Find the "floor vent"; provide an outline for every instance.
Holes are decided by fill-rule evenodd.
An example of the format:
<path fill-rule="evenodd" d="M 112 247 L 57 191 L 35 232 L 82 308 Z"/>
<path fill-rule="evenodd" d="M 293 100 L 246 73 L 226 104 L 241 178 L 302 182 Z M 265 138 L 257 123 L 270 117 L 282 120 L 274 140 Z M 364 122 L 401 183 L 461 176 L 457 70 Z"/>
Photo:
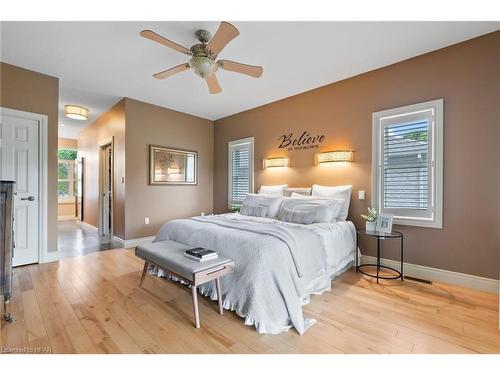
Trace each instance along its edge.
<path fill-rule="evenodd" d="M 408 276 L 404 276 L 405 280 L 413 281 L 416 282 L 425 284 L 432 285 L 432 281 L 419 278 Z"/>

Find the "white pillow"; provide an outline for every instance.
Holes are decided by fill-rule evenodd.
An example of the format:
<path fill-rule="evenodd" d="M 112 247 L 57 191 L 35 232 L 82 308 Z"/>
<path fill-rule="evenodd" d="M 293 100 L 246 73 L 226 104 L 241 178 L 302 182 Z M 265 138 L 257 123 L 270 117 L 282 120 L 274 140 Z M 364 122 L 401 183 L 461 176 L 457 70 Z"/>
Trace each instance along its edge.
<path fill-rule="evenodd" d="M 351 193 L 352 189 L 352 185 L 336 186 L 331 187 L 314 184 L 312 187 L 312 196 L 318 197 L 331 198 L 337 198 L 344 199 L 344 203 L 339 216 L 339 220 L 346 220 L 348 213 L 349 206 Z"/>
<path fill-rule="evenodd" d="M 276 196 L 283 196 L 284 190 L 284 189 L 288 187 L 287 183 L 282 185 L 274 185 L 268 186 L 262 185 L 259 191 L 259 194 L 264 194 Z"/>
<path fill-rule="evenodd" d="M 342 211 L 344 204 L 344 199 L 339 198 L 335 198 L 306 196 L 296 193 L 292 193 L 292 196 L 287 199 L 301 200 L 326 201 L 331 203 L 335 207 L 334 210 L 334 215 L 332 218 L 331 222 L 334 222 L 338 220 L 345 220 L 340 218 L 342 213 Z"/>
<path fill-rule="evenodd" d="M 311 188 L 285 188 L 284 191 L 284 196 L 286 197 L 290 197 L 293 193 L 297 193 L 302 195 L 309 196 L 311 195 Z"/>
<path fill-rule="evenodd" d="M 240 209 L 240 213 L 241 215 L 250 216 L 261 217 L 265 217 L 267 216 L 268 208 L 267 206 L 259 205 L 242 205 Z"/>
<path fill-rule="evenodd" d="M 295 199 L 291 198 L 287 199 L 283 199 L 279 214 L 279 219 L 283 221 L 295 222 L 303 224 L 320 223 L 327 223 L 333 221 L 338 214 L 342 206 L 342 202 L 331 199 L 314 199 L 310 197 L 304 197 L 307 199 Z M 309 214 L 303 214 L 303 212 L 309 212 Z"/>
<path fill-rule="evenodd" d="M 309 211 L 295 210 L 287 208 L 284 208 L 281 214 L 280 220 L 282 221 L 295 223 L 302 224 L 312 224 L 316 222 L 321 222 L 318 214 L 314 211 Z"/>
<path fill-rule="evenodd" d="M 247 195 L 242 205 L 242 209 L 245 206 L 263 206 L 267 207 L 267 217 L 274 218 L 276 217 L 279 211 L 281 205 L 282 197 L 278 196 L 267 195 L 261 194 L 247 194 Z"/>

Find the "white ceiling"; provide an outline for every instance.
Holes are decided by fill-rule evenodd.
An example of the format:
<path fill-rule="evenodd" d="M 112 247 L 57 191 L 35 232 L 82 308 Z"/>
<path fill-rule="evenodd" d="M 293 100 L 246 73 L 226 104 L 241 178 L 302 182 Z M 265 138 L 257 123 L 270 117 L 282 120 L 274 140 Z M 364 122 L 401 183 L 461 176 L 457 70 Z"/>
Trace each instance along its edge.
<path fill-rule="evenodd" d="M 122 97 L 129 97 L 213 120 L 246 110 L 406 59 L 499 29 L 500 22 L 232 22 L 241 32 L 220 54 L 219 58 L 264 66 L 264 75 L 258 79 L 226 71 L 218 71 L 217 75 L 223 92 L 216 95 L 209 94 L 202 80 L 189 70 L 162 81 L 152 78 L 152 74 L 187 61 L 190 57 L 138 36 L 141 29 L 151 29 L 188 48 L 197 42 L 193 31 L 203 27 L 214 34 L 220 22 L 1 22 L 1 61 L 16 65 L 60 78 L 60 122 L 64 123 L 59 135 L 75 138 L 80 130 Z M 88 121 L 82 122 L 65 118 L 62 111 L 64 104 L 79 104 L 89 108 L 91 116 Z"/>

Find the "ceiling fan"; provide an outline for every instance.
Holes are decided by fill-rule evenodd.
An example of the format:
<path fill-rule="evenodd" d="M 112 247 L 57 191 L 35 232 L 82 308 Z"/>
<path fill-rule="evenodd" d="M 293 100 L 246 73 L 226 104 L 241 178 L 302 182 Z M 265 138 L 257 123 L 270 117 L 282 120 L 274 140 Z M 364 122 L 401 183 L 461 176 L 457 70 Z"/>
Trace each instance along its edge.
<path fill-rule="evenodd" d="M 248 75 L 259 79 L 263 72 L 263 67 L 244 64 L 228 60 L 220 60 L 216 61 L 217 56 L 229 42 L 239 35 L 238 28 L 227 22 L 222 22 L 213 38 L 207 30 L 197 30 L 195 34 L 200 43 L 194 45 L 189 49 L 174 42 L 150 30 L 144 30 L 140 32 L 141 36 L 164 45 L 179 52 L 192 56 L 189 63 L 185 63 L 157 73 L 152 76 L 158 79 L 163 79 L 191 68 L 206 81 L 210 93 L 214 94 L 222 92 L 215 74 L 218 68 Z"/>

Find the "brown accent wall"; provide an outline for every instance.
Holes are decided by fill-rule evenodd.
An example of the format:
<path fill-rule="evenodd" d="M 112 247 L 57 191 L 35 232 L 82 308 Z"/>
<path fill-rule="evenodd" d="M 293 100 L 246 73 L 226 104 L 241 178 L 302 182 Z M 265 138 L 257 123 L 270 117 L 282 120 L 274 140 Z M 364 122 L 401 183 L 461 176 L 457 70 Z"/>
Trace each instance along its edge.
<path fill-rule="evenodd" d="M 89 126 L 83 129 L 80 133 L 78 143 L 78 150 L 79 156 L 85 158 L 84 183 L 84 222 L 85 222 L 98 228 L 99 222 L 99 151 L 101 143 L 112 137 L 114 142 L 114 184 L 113 227 L 114 235 L 121 238 L 125 238 L 125 184 L 120 180 L 125 174 L 125 101 L 123 98 L 109 110 L 103 114 Z"/>
<path fill-rule="evenodd" d="M 48 116 L 48 191 L 47 214 L 47 230 L 48 252 L 57 251 L 57 177 L 56 173 L 57 167 L 58 121 L 58 106 L 59 84 L 58 78 L 46 75 L 19 67 L 0 62 L 0 106 L 8 108 L 41 114 Z"/>
<path fill-rule="evenodd" d="M 203 211 L 209 214 L 213 209 L 213 122 L 205 119 L 131 99 L 126 98 L 126 190 L 127 194 L 126 213 L 126 239 L 138 238 L 155 235 L 162 224 L 169 220 L 197 215 Z M 149 150 L 149 144 L 175 148 L 198 151 L 198 184 L 194 186 L 152 186 L 148 184 Z M 144 225 L 144 217 L 149 217 L 152 224 Z"/>
<path fill-rule="evenodd" d="M 405 262 L 498 279 L 499 275 L 500 229 L 499 191 L 500 109 L 500 32 L 496 32 L 357 76 L 219 120 L 215 121 L 214 167 L 214 208 L 217 213 L 227 211 L 227 141 L 255 136 L 255 189 L 264 184 L 288 183 L 292 187 L 309 186 L 314 183 L 329 185 L 354 184 L 349 217 L 359 228 L 364 225 L 360 215 L 371 202 L 371 118 L 372 112 L 440 98 L 444 98 L 444 188 L 443 229 L 430 229 L 406 226 L 395 227 L 405 234 Z M 314 166 L 313 159 L 315 151 L 278 151 L 278 136 L 291 132 L 298 135 L 305 130 L 313 134 L 323 133 L 328 137 L 319 150 L 340 149 L 355 149 L 355 162 L 347 165 Z M 262 170 L 262 158 L 289 155 L 292 166 L 286 170 Z M 361 245 L 364 253 L 373 254 L 374 244 L 363 241 Z M 383 256 L 397 259 L 394 247 L 386 246 Z M 357 190 L 364 190 L 368 193 L 365 202 L 357 199 Z"/>

